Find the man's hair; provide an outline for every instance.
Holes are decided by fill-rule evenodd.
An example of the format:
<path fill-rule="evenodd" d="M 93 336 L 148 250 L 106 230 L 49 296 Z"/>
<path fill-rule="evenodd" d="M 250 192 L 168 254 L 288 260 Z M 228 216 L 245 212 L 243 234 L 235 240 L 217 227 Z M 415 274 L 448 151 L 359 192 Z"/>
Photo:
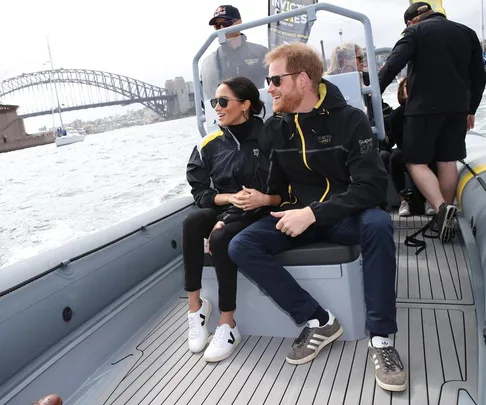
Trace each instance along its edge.
<path fill-rule="evenodd" d="M 284 59 L 286 62 L 286 67 L 287 73 L 293 73 L 306 72 L 312 81 L 313 87 L 317 90 L 319 86 L 324 70 L 322 61 L 318 53 L 314 49 L 307 45 L 302 43 L 291 43 L 282 45 L 267 53 L 265 57 L 265 63 L 267 66 L 277 59 Z"/>

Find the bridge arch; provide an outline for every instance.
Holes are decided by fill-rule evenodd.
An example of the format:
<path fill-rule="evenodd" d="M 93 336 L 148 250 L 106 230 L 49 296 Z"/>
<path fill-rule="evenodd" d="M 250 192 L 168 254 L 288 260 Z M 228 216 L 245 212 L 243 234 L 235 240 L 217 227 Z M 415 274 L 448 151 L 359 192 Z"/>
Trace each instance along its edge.
<path fill-rule="evenodd" d="M 175 94 L 169 94 L 166 89 L 135 79 L 122 75 L 97 70 L 79 69 L 58 69 L 56 70 L 47 70 L 24 74 L 0 82 L 0 97 L 14 93 L 26 88 L 55 83 L 70 83 L 98 87 L 123 96 L 126 99 L 102 103 L 81 105 L 74 107 L 62 108 L 65 111 L 120 104 L 140 103 L 157 113 L 165 117 L 170 117 L 169 102 L 177 97 Z M 23 118 L 49 114 L 52 110 L 47 110 L 22 115 Z"/>

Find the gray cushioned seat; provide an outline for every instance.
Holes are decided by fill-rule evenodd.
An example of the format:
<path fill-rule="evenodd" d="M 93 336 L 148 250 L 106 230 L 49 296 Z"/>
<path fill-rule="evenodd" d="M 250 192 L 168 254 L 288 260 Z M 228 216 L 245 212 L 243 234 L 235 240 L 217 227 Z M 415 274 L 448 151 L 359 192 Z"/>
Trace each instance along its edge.
<path fill-rule="evenodd" d="M 353 262 L 359 257 L 360 251 L 359 245 L 348 246 L 333 244 L 325 242 L 320 242 L 304 246 L 285 251 L 275 256 L 276 260 L 284 266 L 302 266 L 325 265 L 340 264 Z M 211 255 L 205 254 L 204 266 L 213 266 Z"/>

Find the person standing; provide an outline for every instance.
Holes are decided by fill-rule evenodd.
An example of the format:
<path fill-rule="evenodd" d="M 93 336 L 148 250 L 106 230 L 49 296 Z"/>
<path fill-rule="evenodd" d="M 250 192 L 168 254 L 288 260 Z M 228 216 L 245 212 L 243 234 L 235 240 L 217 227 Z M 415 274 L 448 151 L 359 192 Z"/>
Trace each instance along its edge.
<path fill-rule="evenodd" d="M 455 235 L 454 224 L 457 208 L 453 205 L 459 178 L 456 162 L 466 157 L 465 137 L 468 130 L 474 128 L 475 114 L 480 103 L 485 85 L 485 79 L 481 48 L 477 35 L 473 30 L 461 24 L 448 20 L 443 14 L 434 12 L 429 4 L 424 2 L 418 2 L 411 5 L 404 14 L 404 21 L 407 26 L 379 73 L 379 79 L 382 94 L 408 62 L 407 85 L 408 99 L 406 105 L 403 144 L 403 157 L 414 182 L 433 208 L 437 216 L 439 238 L 443 243 L 452 240 Z M 435 161 L 437 165 L 438 175 L 437 177 L 428 166 Z"/>

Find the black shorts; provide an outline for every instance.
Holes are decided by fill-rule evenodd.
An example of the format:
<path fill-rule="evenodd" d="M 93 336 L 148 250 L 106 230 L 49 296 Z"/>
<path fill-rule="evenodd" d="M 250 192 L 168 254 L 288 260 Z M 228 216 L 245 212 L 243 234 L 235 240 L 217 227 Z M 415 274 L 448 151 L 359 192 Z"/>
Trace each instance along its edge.
<path fill-rule="evenodd" d="M 430 164 L 434 162 L 448 162 L 457 161 L 466 157 L 466 147 L 465 140 L 467 129 L 467 113 L 452 113 L 450 114 L 424 115 L 414 115 L 405 117 L 403 140 L 403 156 L 405 163 L 426 164 Z"/>

